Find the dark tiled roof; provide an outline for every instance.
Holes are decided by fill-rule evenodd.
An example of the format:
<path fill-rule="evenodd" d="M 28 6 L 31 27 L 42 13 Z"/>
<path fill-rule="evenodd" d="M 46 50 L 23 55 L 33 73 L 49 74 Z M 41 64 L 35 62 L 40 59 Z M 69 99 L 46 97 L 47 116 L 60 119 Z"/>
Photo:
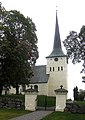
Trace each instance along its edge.
<path fill-rule="evenodd" d="M 54 44 L 52 53 L 48 56 L 45 58 L 58 57 L 64 57 L 65 55 L 62 50 L 61 43 L 61 41 L 60 36 L 58 23 L 57 12 L 56 13 L 56 22 L 55 31 Z"/>
<path fill-rule="evenodd" d="M 53 49 L 60 48 L 61 48 L 61 42 L 59 30 L 58 20 L 57 15 L 57 11 L 56 13 L 56 22 L 55 31 L 54 44 Z"/>
<path fill-rule="evenodd" d="M 49 58 L 58 57 L 65 57 L 66 56 L 63 52 L 61 48 L 55 48 L 57 49 L 53 49 L 52 53 L 48 56 L 45 58 Z"/>
<path fill-rule="evenodd" d="M 47 83 L 48 81 L 48 75 L 46 73 L 46 65 L 42 65 L 40 66 L 33 66 L 32 70 L 33 70 L 34 75 L 31 80 L 30 83 L 33 83 L 31 84 L 36 83 Z"/>

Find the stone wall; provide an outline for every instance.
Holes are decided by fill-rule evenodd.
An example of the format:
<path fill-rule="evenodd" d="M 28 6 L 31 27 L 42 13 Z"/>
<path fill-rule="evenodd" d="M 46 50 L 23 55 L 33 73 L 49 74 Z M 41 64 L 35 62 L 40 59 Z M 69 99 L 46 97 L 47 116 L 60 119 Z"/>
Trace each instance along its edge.
<path fill-rule="evenodd" d="M 24 102 L 20 100 L 17 100 L 9 98 L 4 98 L 0 97 L 0 108 L 10 108 L 8 109 L 15 108 L 20 109 L 24 108 Z"/>
<path fill-rule="evenodd" d="M 79 105 L 75 103 L 66 103 L 66 106 L 64 110 L 66 112 L 77 113 L 81 114 L 85 114 L 85 105 Z"/>

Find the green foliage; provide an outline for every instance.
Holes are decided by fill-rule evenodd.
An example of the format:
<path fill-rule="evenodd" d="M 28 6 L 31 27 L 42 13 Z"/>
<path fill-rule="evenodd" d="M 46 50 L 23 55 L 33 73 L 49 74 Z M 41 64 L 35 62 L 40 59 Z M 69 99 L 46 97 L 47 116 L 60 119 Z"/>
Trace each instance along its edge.
<path fill-rule="evenodd" d="M 53 113 L 49 115 L 42 119 L 43 120 L 84 120 L 85 118 L 85 114 L 75 114 L 63 112 L 53 112 Z"/>
<path fill-rule="evenodd" d="M 0 3 L 0 13 L 1 11 L 0 18 L 0 53 L 0 83 L 1 87 L 0 88 L 4 86 L 6 87 L 10 87 L 11 84 L 14 87 L 16 87 L 17 95 L 18 93 L 19 85 L 28 84 L 29 84 L 29 81 L 33 74 L 31 68 L 32 65 L 36 63 L 36 59 L 38 58 L 37 42 L 36 29 L 35 25 L 29 17 L 25 18 L 21 13 L 15 10 L 13 11 L 6 11 L 5 8 L 4 9 Z"/>
<path fill-rule="evenodd" d="M 78 92 L 78 87 L 76 85 L 76 88 L 75 86 L 73 90 L 74 94 L 74 101 L 83 101 L 85 97 L 85 90 L 80 89 Z"/>
<path fill-rule="evenodd" d="M 85 106 L 85 101 L 74 101 L 74 104 L 78 105 Z"/>
<path fill-rule="evenodd" d="M 82 62 L 80 63 L 82 63 L 82 67 L 83 67 L 81 71 L 81 73 L 85 73 L 85 26 L 83 26 L 80 31 L 79 33 L 75 32 L 76 31 L 71 31 L 64 41 L 63 42 L 64 45 L 66 49 L 67 53 L 68 59 L 71 58 L 72 59 L 72 63 L 74 64 Z M 85 78 L 84 76 L 81 78 Z"/>
<path fill-rule="evenodd" d="M 74 87 L 73 91 L 74 93 L 74 100 L 78 100 L 78 87 L 76 87 L 78 86 Z"/>
<path fill-rule="evenodd" d="M 85 97 L 85 90 L 81 90 L 80 88 L 78 96 L 78 100 L 83 101 Z"/>

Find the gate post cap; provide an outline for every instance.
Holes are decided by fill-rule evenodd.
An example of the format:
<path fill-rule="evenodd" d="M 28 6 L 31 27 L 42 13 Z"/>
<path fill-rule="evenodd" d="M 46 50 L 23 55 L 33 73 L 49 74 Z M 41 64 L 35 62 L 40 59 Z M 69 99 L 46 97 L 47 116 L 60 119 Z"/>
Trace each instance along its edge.
<path fill-rule="evenodd" d="M 37 94 L 38 90 L 34 89 L 33 90 L 33 86 L 31 84 L 31 88 L 25 90 L 25 92 L 31 93 L 36 92 Z"/>
<path fill-rule="evenodd" d="M 62 84 L 59 89 L 53 90 L 57 93 L 68 93 L 68 91 L 62 87 L 64 86 Z"/>

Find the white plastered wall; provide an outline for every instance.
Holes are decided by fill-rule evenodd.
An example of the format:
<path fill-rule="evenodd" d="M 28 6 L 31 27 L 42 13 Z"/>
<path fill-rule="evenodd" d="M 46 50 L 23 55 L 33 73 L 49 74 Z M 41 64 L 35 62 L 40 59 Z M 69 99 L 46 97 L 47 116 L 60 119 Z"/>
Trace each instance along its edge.
<path fill-rule="evenodd" d="M 54 91 L 55 89 L 59 89 L 62 84 L 63 86 L 63 88 L 67 90 L 67 61 L 66 57 L 58 57 L 58 61 L 54 61 L 54 58 L 47 58 L 47 68 L 46 73 L 49 74 L 48 85 L 48 95 L 51 96 L 55 96 L 55 92 Z M 60 70 L 58 72 L 58 66 Z M 61 67 L 63 67 L 63 70 L 61 70 Z M 50 72 L 50 68 L 51 66 L 51 70 Z M 53 72 L 53 68 L 54 66 L 54 70 Z"/>
<path fill-rule="evenodd" d="M 11 86 L 11 88 L 9 90 L 8 94 L 16 94 L 16 89 L 15 88 Z M 22 85 L 20 85 L 19 88 L 19 93 L 22 93 Z"/>
<path fill-rule="evenodd" d="M 48 93 L 48 84 L 46 83 L 40 83 L 38 84 L 30 84 L 29 86 L 33 85 L 31 86 L 35 87 L 33 86 L 36 85 L 38 86 L 38 92 L 39 90 L 38 95 L 47 95 Z"/>
<path fill-rule="evenodd" d="M 37 94 L 25 93 L 25 110 L 35 111 L 37 106 Z"/>
<path fill-rule="evenodd" d="M 64 109 L 66 106 L 66 104 L 67 94 L 64 94 L 60 93 L 62 94 L 57 94 L 56 97 L 56 106 L 55 111 L 64 111 Z"/>

